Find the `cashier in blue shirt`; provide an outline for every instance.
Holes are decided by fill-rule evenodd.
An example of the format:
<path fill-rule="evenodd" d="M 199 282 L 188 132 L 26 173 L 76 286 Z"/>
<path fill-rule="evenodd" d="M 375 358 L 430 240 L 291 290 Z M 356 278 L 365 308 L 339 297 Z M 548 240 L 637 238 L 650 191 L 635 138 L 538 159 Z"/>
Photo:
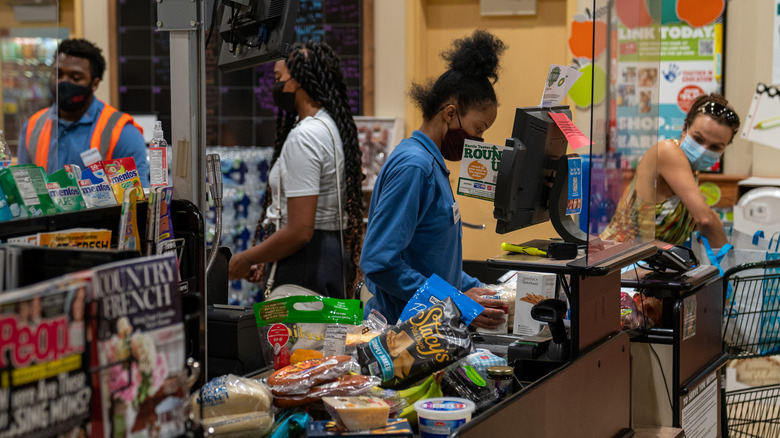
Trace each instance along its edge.
<path fill-rule="evenodd" d="M 366 314 L 375 308 L 392 323 L 396 322 L 406 304 L 416 291 L 432 274 L 436 274 L 487 308 L 472 324 L 480 327 L 493 328 L 504 321 L 504 312 L 495 308 L 503 305 L 499 301 L 481 298 L 494 292 L 481 287 L 481 282 L 462 271 L 462 233 L 459 208 L 451 189 L 444 159 L 460 161 L 465 139 L 481 140 L 482 133 L 492 125 L 497 115 L 497 99 L 492 85 L 497 78 L 498 59 L 505 47 L 501 41 L 485 31 L 477 31 L 471 36 L 454 42 L 452 49 L 443 55 L 450 68 L 434 82 L 425 85 L 413 84 L 411 95 L 423 112 L 423 125 L 396 147 L 383 167 L 374 186 L 370 205 L 368 227 L 360 261 L 367 287 L 375 296 L 366 303 Z"/>
<path fill-rule="evenodd" d="M 24 124 L 19 141 L 18 164 L 34 163 L 44 168 L 50 174 L 62 168 L 64 164 L 75 164 L 83 168 L 85 156 L 89 162 L 118 158 L 130 157 L 134 159 L 143 186 L 149 186 L 149 165 L 146 153 L 146 146 L 141 129 L 128 114 L 122 113 L 94 96 L 105 69 L 105 62 L 100 49 L 88 41 L 81 39 L 66 39 L 59 44 L 55 59 L 57 76 L 51 84 L 57 88 L 52 92 L 56 97 L 55 104 L 36 113 Z M 92 156 L 85 155 L 90 149 Z"/>

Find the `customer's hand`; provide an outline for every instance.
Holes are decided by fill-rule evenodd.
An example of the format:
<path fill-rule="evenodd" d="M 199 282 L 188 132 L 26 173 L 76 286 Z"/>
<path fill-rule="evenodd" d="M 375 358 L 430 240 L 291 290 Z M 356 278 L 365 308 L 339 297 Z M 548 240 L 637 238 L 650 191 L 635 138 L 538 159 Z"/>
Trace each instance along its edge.
<path fill-rule="evenodd" d="M 229 264 L 228 276 L 231 281 L 245 278 L 249 273 L 252 265 L 244 256 L 243 252 L 239 252 L 231 257 Z"/>
<path fill-rule="evenodd" d="M 478 317 L 473 320 L 472 325 L 478 327 L 489 329 L 494 329 L 502 323 L 506 321 L 506 315 L 502 309 L 507 303 L 503 301 L 494 299 L 483 298 L 482 295 L 494 295 L 495 291 L 484 288 L 473 288 L 463 293 L 485 308 L 483 312 Z"/>
<path fill-rule="evenodd" d="M 247 281 L 254 283 L 260 283 L 265 275 L 265 264 L 255 264 L 251 266 L 249 271 L 245 278 Z"/>

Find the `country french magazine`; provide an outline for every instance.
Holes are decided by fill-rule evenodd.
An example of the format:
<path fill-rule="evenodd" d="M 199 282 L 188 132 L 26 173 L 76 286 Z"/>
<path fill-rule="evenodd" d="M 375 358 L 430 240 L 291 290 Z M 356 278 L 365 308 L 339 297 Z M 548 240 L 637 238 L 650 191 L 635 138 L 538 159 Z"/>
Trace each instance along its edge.
<path fill-rule="evenodd" d="M 99 393 L 101 419 L 96 422 L 93 414 L 93 427 L 100 423 L 104 437 L 175 437 L 185 433 L 185 403 L 186 397 L 184 331 L 178 285 L 179 277 L 176 255 L 168 254 L 133 259 L 104 265 L 94 269 L 92 277 L 99 372 L 99 384 L 95 391 Z"/>

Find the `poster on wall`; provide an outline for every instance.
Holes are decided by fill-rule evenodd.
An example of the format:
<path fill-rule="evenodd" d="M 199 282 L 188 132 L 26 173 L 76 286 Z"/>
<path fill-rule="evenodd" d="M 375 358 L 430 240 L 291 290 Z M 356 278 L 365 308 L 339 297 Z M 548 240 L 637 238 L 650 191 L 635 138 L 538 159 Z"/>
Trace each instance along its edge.
<path fill-rule="evenodd" d="M 695 28 L 686 22 L 651 23 L 645 26 L 629 28 L 622 22 L 618 23 L 617 44 L 617 62 L 615 98 L 616 114 L 616 148 L 622 158 L 621 167 L 635 168 L 643 155 L 652 145 L 663 139 L 679 138 L 683 128 L 685 116 L 695 98 L 704 93 L 720 92 L 722 80 L 722 22 L 715 21 Z M 719 162 L 710 170 L 719 170 Z"/>

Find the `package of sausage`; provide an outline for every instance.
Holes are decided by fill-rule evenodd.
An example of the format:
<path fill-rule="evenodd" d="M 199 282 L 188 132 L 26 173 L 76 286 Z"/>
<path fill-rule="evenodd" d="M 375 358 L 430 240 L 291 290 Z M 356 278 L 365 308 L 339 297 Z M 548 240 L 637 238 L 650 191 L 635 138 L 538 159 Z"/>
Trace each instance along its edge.
<path fill-rule="evenodd" d="M 382 387 L 395 389 L 406 387 L 460 359 L 475 351 L 469 335 L 467 326 L 461 319 L 461 314 L 451 298 L 446 299 L 429 307 L 395 326 L 391 326 L 386 332 L 357 347 L 357 352 L 362 374 L 377 376 L 382 379 Z"/>

